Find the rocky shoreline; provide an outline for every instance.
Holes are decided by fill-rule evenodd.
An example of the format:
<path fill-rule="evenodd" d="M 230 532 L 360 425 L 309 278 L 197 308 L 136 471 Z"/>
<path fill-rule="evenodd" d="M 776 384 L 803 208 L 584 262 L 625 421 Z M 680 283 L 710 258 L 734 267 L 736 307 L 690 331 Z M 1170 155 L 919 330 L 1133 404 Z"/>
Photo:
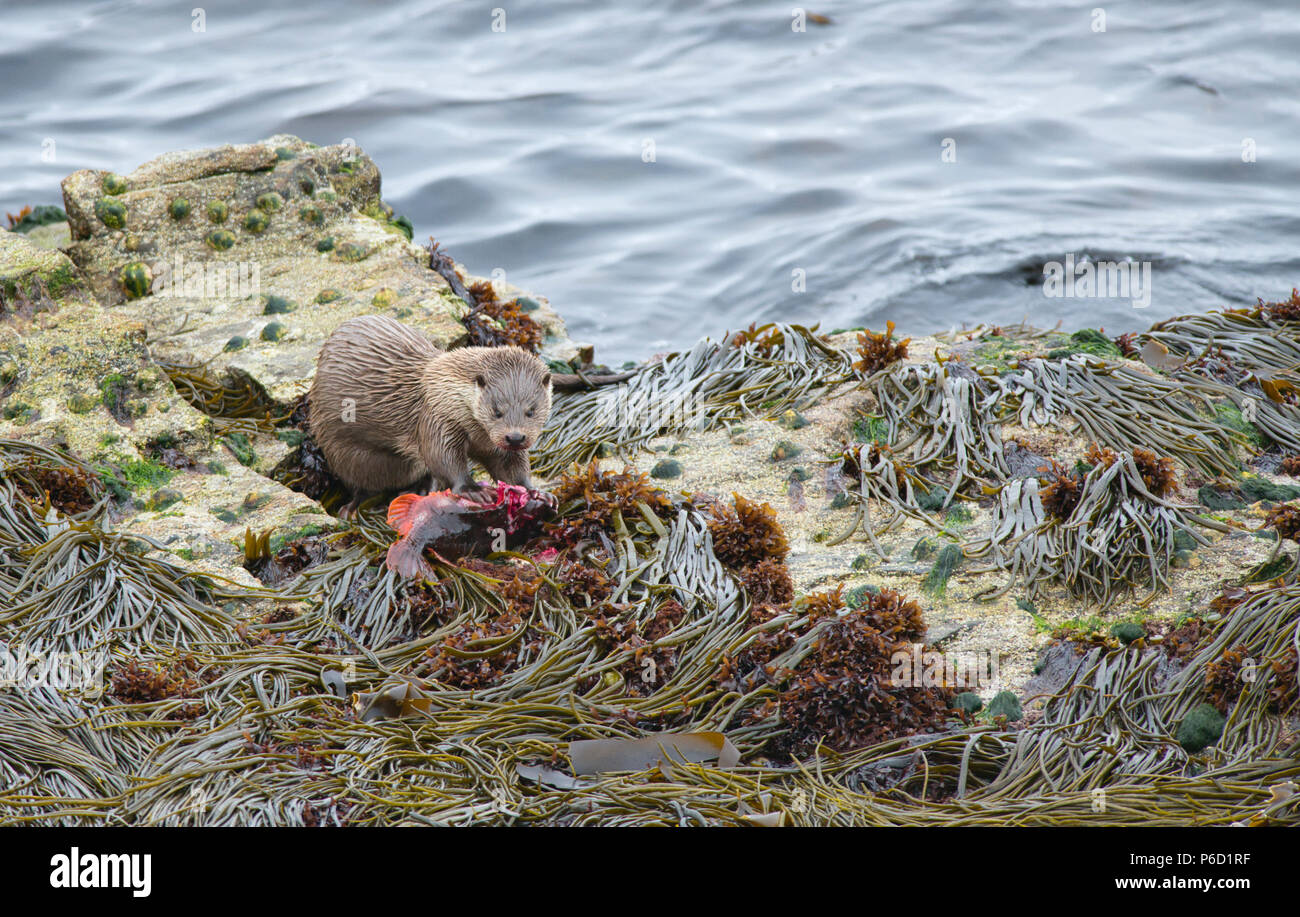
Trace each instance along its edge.
<path fill-rule="evenodd" d="M 855 798 L 822 810 L 805 804 L 818 785 L 790 775 L 779 821 L 911 823 L 928 799 L 955 818 L 968 774 L 933 798 L 897 756 L 922 740 L 966 742 L 984 731 L 1003 748 L 1054 717 L 1088 653 L 1123 657 L 1124 678 L 1161 659 L 1184 717 L 1199 691 L 1185 672 L 1223 659 L 1212 637 L 1186 637 L 1222 631 L 1239 608 L 1289 595 L 1295 575 L 1277 564 L 1279 541 L 1293 537 L 1281 508 L 1300 495 L 1290 443 L 1300 432 L 1287 351 L 1298 347 L 1286 302 L 1263 306 L 1250 331 L 1220 330 L 1201 351 L 1182 325 L 1114 342 L 1092 329 L 973 328 L 899 343 L 889 331 L 758 329 L 649 364 L 628 391 L 670 393 L 682 383 L 701 400 L 690 424 L 671 417 L 622 441 L 597 424 L 600 392 L 579 393 L 552 417 L 548 482 L 589 514 L 624 465 L 644 476 L 619 484 L 635 497 L 571 543 L 578 556 L 603 537 L 606 553 L 572 575 L 611 575 L 640 632 L 611 639 L 626 656 L 564 682 L 602 710 L 577 726 L 537 727 L 536 747 L 485 750 L 494 767 L 531 766 L 577 734 L 634 734 L 638 716 L 660 728 L 734 729 L 748 766 L 778 771 L 796 706 L 809 700 L 779 681 L 825 650 L 835 615 L 887 621 L 893 593 L 916 599 L 925 625 L 909 639 L 929 653 L 996 662 L 991 676 L 965 687 L 986 705 L 1007 690 L 1017 696 L 1016 714 L 958 714 L 942 729 L 929 720 L 830 752 Z M 349 532 L 333 517 L 327 469 L 309 468 L 310 436 L 298 416 L 321 342 L 344 319 L 373 311 L 417 326 L 442 347 L 465 342 L 470 305 L 457 296 L 382 197 L 379 168 L 355 146 L 322 147 L 283 135 L 252 144 L 161 156 L 125 176 L 81 170 L 62 183 L 67 220 L 0 234 L 0 442 L 58 451 L 38 459 L 11 446 L 6 470 L 43 462 L 37 493 L 12 490 L 56 529 L 62 520 L 140 539 L 144 558 L 198 579 L 228 619 L 215 643 L 181 636 L 140 647 L 123 630 L 61 644 L 105 647 L 118 659 L 145 651 L 175 682 L 135 700 L 153 712 L 203 707 L 186 725 L 151 723 L 170 749 L 230 735 L 229 723 L 250 715 L 278 735 L 325 717 L 359 744 L 384 737 L 364 714 L 399 680 L 398 714 L 429 715 L 432 734 L 475 744 L 483 725 L 457 725 L 464 705 L 502 717 L 533 688 L 507 665 L 476 682 L 450 661 L 428 679 L 417 658 L 456 659 L 502 639 L 482 622 L 504 609 L 535 628 L 546 587 L 516 596 L 525 566 L 473 569 L 479 583 L 454 587 L 437 601 L 466 615 L 424 627 L 413 612 L 412 588 L 371 580 L 362 599 L 330 567 L 341 550 L 365 571 L 364 542 L 383 543 L 382 522 Z M 476 296 L 501 307 L 488 330 L 504 335 L 526 322 L 546 359 L 567 370 L 592 369 L 593 348 L 568 340 L 562 319 L 541 296 L 466 275 Z M 1278 697 L 1249 759 L 1267 760 L 1296 739 L 1295 663 L 1270 650 Z M 489 785 L 432 820 L 512 822 L 528 789 L 512 779 L 507 802 Z M 760 504 L 783 547 L 732 561 L 720 547 L 729 524 L 745 528 L 745 502 Z M 301 810 L 258 812 L 267 824 L 354 820 L 365 804 L 341 790 Z M 1072 543 L 1077 506 L 1129 485 L 1093 522 L 1117 527 L 1112 541 Z M 333 686 L 326 625 L 348 632 L 359 661 Z M 51 454 L 94 478 L 59 509 Z M 1149 541 L 1138 559 L 1106 554 L 1136 535 L 1115 519 L 1128 512 Z M 727 673 L 767 635 L 785 640 L 745 675 Z M 236 697 L 235 679 L 258 669 L 269 665 L 275 687 Z M 702 558 L 689 587 L 660 564 L 671 554 Z M 115 717 L 114 702 L 64 696 L 61 709 Z M 140 809 L 112 788 L 97 791 L 102 818 Z M 0 623 L 6 645 L 41 636 L 16 614 Z M 703 381 L 729 372 L 730 348 L 741 354 L 734 384 L 706 397 Z M 114 773 L 153 774 L 167 761 L 143 751 Z M 1233 730 L 1245 711 L 1241 687 L 1217 696 Z M 336 740 L 321 739 L 303 779 L 344 780 L 316 759 Z M 911 796 L 892 811 L 864 787 L 872 780 Z M 541 635 L 511 665 L 542 665 L 550 646 Z M 702 820 L 748 819 L 777 811 L 768 801 Z M 1249 794 L 1215 816 L 1225 823 L 1260 808 Z M 1039 538 L 1060 538 L 1060 548 L 1005 533 L 1031 519 Z M 1188 777 L 1215 763 L 1183 757 L 1167 766 Z M 595 459 L 585 485 L 559 456 Z M 1221 765 L 1241 766 L 1241 742 L 1224 739 Z M 1127 418 L 1150 424 L 1154 443 L 1134 441 Z M 632 686 L 656 666 L 688 675 Z M 78 820 L 47 800 L 33 817 Z M 1051 501 L 1081 490 L 1056 523 Z M 178 653 L 207 675 L 177 675 Z M 579 809 L 560 808 L 541 819 L 569 823 Z M 707 521 L 713 540 L 681 547 Z M 149 818 L 180 817 L 152 797 Z M 755 373 L 756 401 L 745 401 L 744 373 Z M 0 795 L 0 823 L 22 808 Z M 374 622 L 400 606 L 407 623 Z M 664 590 L 677 589 L 666 632 Z M 34 548 L 0 544 L 17 562 Z M 39 776 L 39 754 L 18 771 Z M 1177 748 L 1169 721 L 1159 742 Z M 0 722 L 29 722 L 7 707 Z M 679 702 L 699 717 L 665 713 Z M 1135 568 L 1152 576 L 1120 586 Z M 627 516 L 640 499 L 646 522 Z"/>

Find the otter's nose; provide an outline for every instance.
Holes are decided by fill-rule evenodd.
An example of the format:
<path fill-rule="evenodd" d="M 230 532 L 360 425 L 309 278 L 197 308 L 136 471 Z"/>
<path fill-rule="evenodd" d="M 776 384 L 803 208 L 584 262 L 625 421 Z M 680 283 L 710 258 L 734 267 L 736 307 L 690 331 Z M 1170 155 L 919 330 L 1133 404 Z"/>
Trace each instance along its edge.
<path fill-rule="evenodd" d="M 526 440 L 526 436 L 522 433 L 516 432 L 513 432 L 506 434 L 505 439 L 507 444 L 513 447 L 522 446 Z"/>

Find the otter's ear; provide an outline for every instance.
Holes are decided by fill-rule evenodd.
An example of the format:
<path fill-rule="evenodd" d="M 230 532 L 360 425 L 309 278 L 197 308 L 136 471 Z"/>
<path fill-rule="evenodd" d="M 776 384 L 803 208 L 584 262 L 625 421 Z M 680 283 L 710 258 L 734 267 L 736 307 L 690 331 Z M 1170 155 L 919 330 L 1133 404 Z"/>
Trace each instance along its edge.
<path fill-rule="evenodd" d="M 544 374 L 542 378 L 541 383 L 543 387 L 549 386 L 551 383 L 551 374 L 549 371 Z"/>
<path fill-rule="evenodd" d="M 477 387 L 481 388 L 485 388 L 487 383 L 484 375 L 479 374 L 476 375 L 474 380 Z"/>

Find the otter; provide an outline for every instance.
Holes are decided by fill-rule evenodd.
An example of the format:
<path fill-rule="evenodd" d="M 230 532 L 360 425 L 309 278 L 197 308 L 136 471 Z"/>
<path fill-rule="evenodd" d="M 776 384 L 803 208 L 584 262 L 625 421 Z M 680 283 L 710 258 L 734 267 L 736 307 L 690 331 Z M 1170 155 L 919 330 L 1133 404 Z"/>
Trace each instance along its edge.
<path fill-rule="evenodd" d="M 535 443 L 551 411 L 551 373 L 539 357 L 519 347 L 467 347 L 443 351 L 415 329 L 384 316 L 366 315 L 343 322 L 323 344 L 309 396 L 309 428 L 333 473 L 352 490 L 352 499 L 339 511 L 342 518 L 352 517 L 364 498 L 379 492 L 403 489 L 423 494 L 440 488 L 462 493 L 475 491 L 468 460 L 475 459 L 495 480 L 530 487 L 529 448 Z"/>

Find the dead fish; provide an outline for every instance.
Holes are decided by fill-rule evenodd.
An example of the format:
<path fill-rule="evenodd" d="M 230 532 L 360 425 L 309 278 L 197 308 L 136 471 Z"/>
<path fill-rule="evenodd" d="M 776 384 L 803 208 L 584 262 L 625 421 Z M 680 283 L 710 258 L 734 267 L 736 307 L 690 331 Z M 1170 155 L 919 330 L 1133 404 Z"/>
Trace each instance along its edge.
<path fill-rule="evenodd" d="M 472 494 L 456 494 L 449 490 L 424 495 L 404 494 L 392 500 L 387 513 L 388 524 L 398 532 L 399 538 L 387 551 L 386 566 L 403 576 L 431 575 L 432 571 L 424 557 L 424 548 L 430 547 L 439 559 L 447 562 L 469 555 L 509 549 L 533 536 L 542 522 L 554 516 L 557 508 L 556 498 L 552 494 L 496 481 Z"/>

